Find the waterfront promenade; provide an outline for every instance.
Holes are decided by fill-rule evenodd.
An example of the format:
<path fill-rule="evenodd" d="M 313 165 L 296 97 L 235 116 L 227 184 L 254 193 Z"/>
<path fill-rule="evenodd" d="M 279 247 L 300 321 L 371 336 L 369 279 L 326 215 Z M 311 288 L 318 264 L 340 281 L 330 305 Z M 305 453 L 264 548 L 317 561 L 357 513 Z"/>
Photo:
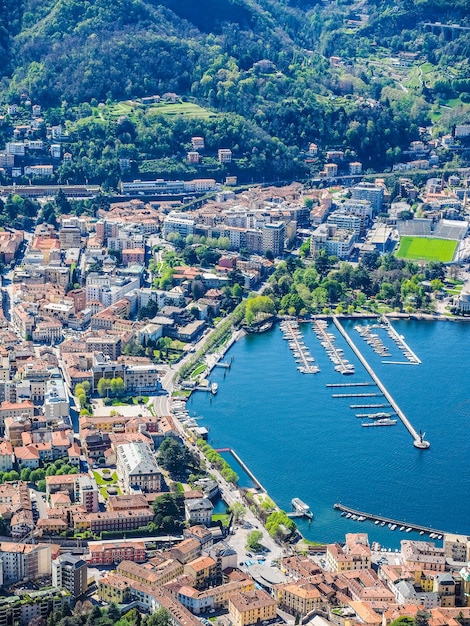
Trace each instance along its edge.
<path fill-rule="evenodd" d="M 336 327 L 342 335 L 367 371 L 390 404 L 412 437 L 414 446 L 421 449 L 429 448 L 430 444 L 422 439 L 422 437 L 415 429 L 404 413 L 400 408 L 374 371 L 363 356 L 341 324 L 337 316 L 333 316 L 333 321 Z"/>

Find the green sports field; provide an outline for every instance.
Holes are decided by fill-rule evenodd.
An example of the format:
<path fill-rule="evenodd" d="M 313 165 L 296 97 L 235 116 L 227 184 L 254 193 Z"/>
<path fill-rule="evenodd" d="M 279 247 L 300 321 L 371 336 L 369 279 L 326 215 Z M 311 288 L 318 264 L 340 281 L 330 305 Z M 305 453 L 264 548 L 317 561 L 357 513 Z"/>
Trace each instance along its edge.
<path fill-rule="evenodd" d="M 453 240 L 420 237 L 404 236 L 400 239 L 400 244 L 396 256 L 403 259 L 447 262 L 452 261 L 458 244 L 458 242 Z"/>

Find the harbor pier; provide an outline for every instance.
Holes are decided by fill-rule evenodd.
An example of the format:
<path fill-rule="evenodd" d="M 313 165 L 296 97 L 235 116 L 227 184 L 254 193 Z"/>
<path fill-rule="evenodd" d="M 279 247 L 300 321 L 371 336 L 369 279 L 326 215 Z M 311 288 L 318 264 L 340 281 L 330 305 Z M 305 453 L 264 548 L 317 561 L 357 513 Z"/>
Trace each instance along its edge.
<path fill-rule="evenodd" d="M 367 371 L 392 407 L 412 437 L 414 446 L 420 449 L 425 449 L 430 447 L 430 443 L 424 440 L 422 435 L 417 432 L 381 381 L 363 356 L 341 324 L 337 316 L 333 316 L 333 321 L 337 329 L 342 335 Z"/>
<path fill-rule="evenodd" d="M 408 359 L 408 363 L 416 365 L 423 363 L 419 358 L 409 346 L 401 335 L 395 330 L 390 322 L 386 316 L 382 315 L 381 319 L 382 323 L 386 326 L 388 334 L 402 350 L 404 354 Z"/>
<path fill-rule="evenodd" d="M 436 530 L 431 527 L 424 526 L 397 520 L 383 516 L 360 511 L 344 505 L 340 503 L 335 503 L 334 508 L 340 511 L 375 522 L 384 522 L 387 524 L 395 525 L 396 527 L 410 529 L 410 531 L 422 532 L 428 534 L 433 534 L 443 536 L 447 531 Z"/>
<path fill-rule="evenodd" d="M 304 374 L 314 374 L 320 371 L 319 367 L 313 364 L 314 360 L 304 343 L 301 337 L 297 321 L 286 319 L 281 324 L 281 331 L 283 332 L 283 336 L 288 342 L 290 347 L 293 352 L 296 362 L 300 364 L 297 369 Z"/>
<path fill-rule="evenodd" d="M 355 382 L 353 383 L 330 383 L 326 384 L 326 387 L 330 388 L 343 387 L 357 387 L 372 386 L 376 384 L 373 382 Z"/>

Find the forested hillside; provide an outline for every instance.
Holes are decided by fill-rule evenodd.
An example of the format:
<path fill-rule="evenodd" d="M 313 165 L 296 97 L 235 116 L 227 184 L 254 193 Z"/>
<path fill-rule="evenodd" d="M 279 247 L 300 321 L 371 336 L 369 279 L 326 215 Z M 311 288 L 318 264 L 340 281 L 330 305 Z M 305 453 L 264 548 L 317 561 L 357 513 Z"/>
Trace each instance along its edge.
<path fill-rule="evenodd" d="M 435 32 L 425 22 L 470 26 L 470 0 L 383 0 L 373 1 L 259 0 L 0 0 L 0 100 L 17 103 L 24 96 L 66 117 L 79 103 L 122 100 L 172 92 L 217 112 L 239 115 L 259 138 L 277 141 L 292 168 L 292 159 L 310 143 L 351 148 L 366 166 L 393 163 L 411 140 L 418 138 L 418 127 L 428 125 L 439 99 L 462 98 L 453 105 L 460 106 L 470 99 L 470 30 Z M 404 77 L 394 59 L 406 55 L 429 72 Z M 290 171 L 281 162 L 278 173 Z"/>

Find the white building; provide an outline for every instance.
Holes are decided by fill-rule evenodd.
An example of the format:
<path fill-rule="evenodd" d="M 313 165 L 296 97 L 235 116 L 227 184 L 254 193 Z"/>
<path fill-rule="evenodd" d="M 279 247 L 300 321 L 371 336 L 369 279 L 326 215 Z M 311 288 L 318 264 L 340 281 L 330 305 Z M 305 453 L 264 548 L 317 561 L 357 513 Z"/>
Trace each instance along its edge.
<path fill-rule="evenodd" d="M 123 487 L 124 492 L 129 494 L 140 490 L 146 492 L 159 492 L 161 489 L 161 474 L 154 454 L 151 449 L 149 444 L 133 442 L 128 444 L 121 445 L 117 447 L 117 472 Z"/>
<path fill-rule="evenodd" d="M 327 219 L 327 224 L 335 224 L 338 228 L 350 230 L 354 231 L 357 237 L 361 236 L 360 235 L 362 225 L 362 221 L 359 216 L 348 213 L 341 211 L 336 211 L 329 215 Z"/>
<path fill-rule="evenodd" d="M 92 273 L 87 276 L 86 283 L 86 303 L 90 302 L 94 300 L 98 300 L 106 307 L 116 303 L 123 298 L 130 292 L 140 288 L 140 280 L 138 277 L 134 278 L 116 278 Z"/>
<path fill-rule="evenodd" d="M 45 382 L 45 390 L 44 413 L 49 420 L 69 419 L 70 411 L 69 399 L 63 381 L 57 378 L 51 378 Z"/>
<path fill-rule="evenodd" d="M 348 199 L 342 206 L 341 208 L 343 212 L 348 213 L 359 216 L 363 218 L 367 218 L 372 219 L 372 207 L 370 201 L 366 200 L 352 199 Z"/>
<path fill-rule="evenodd" d="M 345 259 L 349 257 L 356 241 L 356 236 L 355 231 L 339 228 L 334 224 L 321 224 L 312 234 L 310 248 L 311 255 L 316 256 L 321 250 L 325 250 L 328 255 L 336 256 L 340 259 Z"/>
<path fill-rule="evenodd" d="M 470 312 L 470 281 L 467 281 L 464 285 L 458 299 L 458 303 L 457 306 L 460 312 Z"/>
<path fill-rule="evenodd" d="M 353 187 L 352 192 L 352 198 L 356 200 L 368 200 L 373 208 L 373 211 L 380 212 L 382 208 L 384 199 L 384 187 L 376 186 L 372 183 L 363 182 Z"/>
<path fill-rule="evenodd" d="M 43 576 L 51 575 L 51 549 L 49 545 L 45 544 L 24 544 L 13 542 L 0 542 L 0 559 L 2 566 L 3 582 L 5 581 L 33 580 Z"/>
<path fill-rule="evenodd" d="M 25 175 L 29 175 L 41 177 L 52 177 L 53 173 L 53 166 L 46 164 L 39 165 L 25 166 L 24 171 Z"/>
<path fill-rule="evenodd" d="M 455 133 L 454 133 L 456 138 L 464 137 L 468 137 L 470 134 L 470 124 L 467 124 L 463 125 L 456 125 L 455 128 Z"/>
<path fill-rule="evenodd" d="M 352 175 L 360 175 L 362 172 L 362 163 L 357 161 L 355 162 L 351 162 L 349 165 L 349 174 Z"/>
<path fill-rule="evenodd" d="M 212 502 L 206 498 L 202 498 L 200 499 L 191 499 L 186 501 L 185 504 L 186 519 L 189 521 L 190 525 L 200 525 L 209 526 L 211 525 L 213 508 Z"/>
<path fill-rule="evenodd" d="M 170 233 L 178 233 L 183 238 L 194 233 L 195 219 L 189 215 L 176 212 L 171 212 L 164 218 L 163 227 L 163 235 L 166 240 Z"/>
<path fill-rule="evenodd" d="M 192 148 L 195 150 L 204 149 L 205 145 L 205 142 L 203 137 L 195 136 L 191 138 L 191 140 Z"/>
<path fill-rule="evenodd" d="M 21 142 L 7 142 L 6 145 L 6 153 L 11 155 L 20 156 L 24 156 L 25 154 L 25 143 Z"/>

